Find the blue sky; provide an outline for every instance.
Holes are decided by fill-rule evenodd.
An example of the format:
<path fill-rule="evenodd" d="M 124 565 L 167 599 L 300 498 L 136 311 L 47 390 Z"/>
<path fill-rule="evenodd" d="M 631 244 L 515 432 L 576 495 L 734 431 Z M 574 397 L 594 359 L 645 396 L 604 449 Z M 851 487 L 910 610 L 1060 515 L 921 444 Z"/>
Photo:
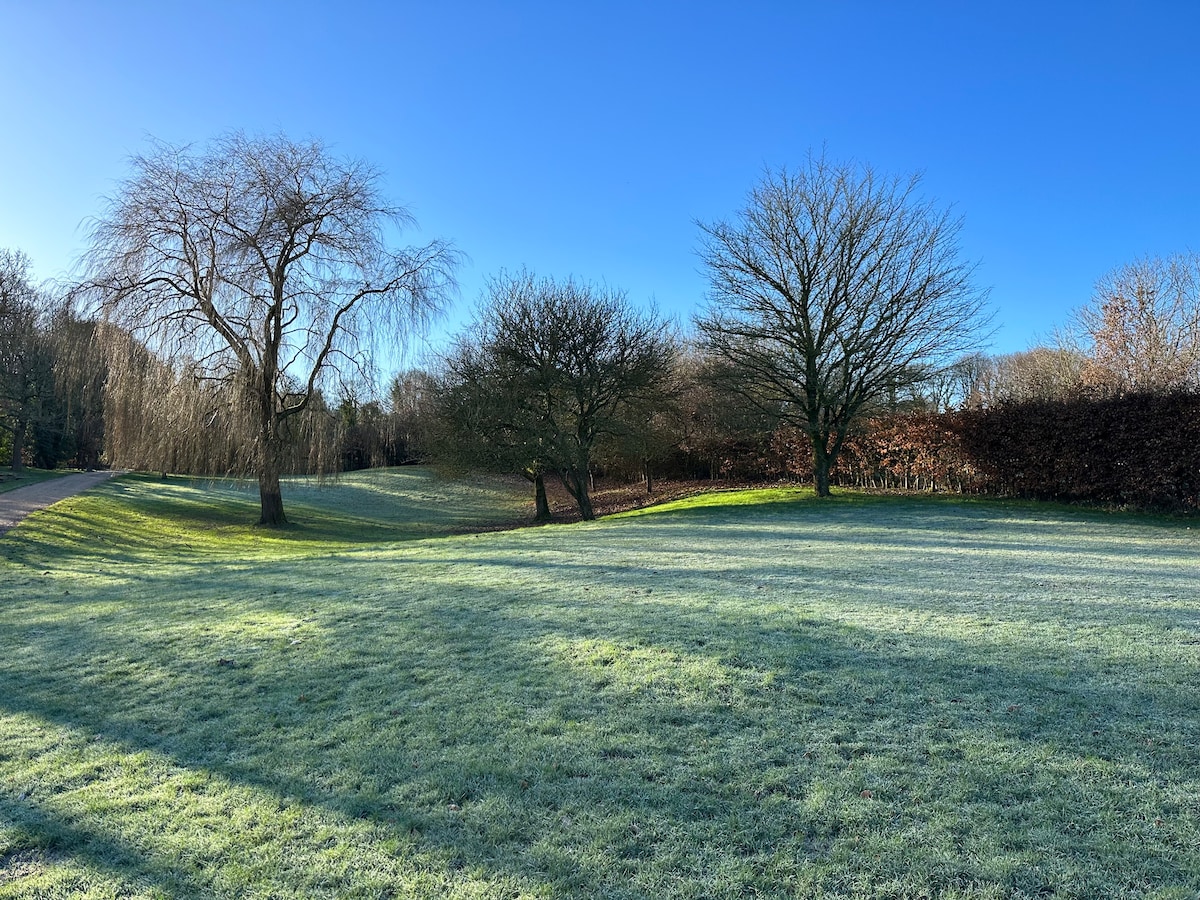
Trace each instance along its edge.
<path fill-rule="evenodd" d="M 62 278 L 84 246 L 83 224 L 126 174 L 128 156 L 146 149 L 148 135 L 174 143 L 201 142 L 231 129 L 321 138 L 339 154 L 364 158 L 383 170 L 388 196 L 412 209 L 421 226 L 411 241 L 447 237 L 469 256 L 451 327 L 471 309 L 487 276 L 507 267 L 604 282 L 685 321 L 704 298 L 694 221 L 733 217 L 765 166 L 800 165 L 811 150 L 899 175 L 921 170 L 926 195 L 954 208 L 966 220 L 960 240 L 995 308 L 994 353 L 1023 349 L 1065 322 L 1105 271 L 1145 255 L 1200 249 L 1200 4 L 1190 0 L 1127 2 L 746 2 L 536 3 L 74 2 L 0 0 L 0 246 L 26 251 L 39 278 Z"/>

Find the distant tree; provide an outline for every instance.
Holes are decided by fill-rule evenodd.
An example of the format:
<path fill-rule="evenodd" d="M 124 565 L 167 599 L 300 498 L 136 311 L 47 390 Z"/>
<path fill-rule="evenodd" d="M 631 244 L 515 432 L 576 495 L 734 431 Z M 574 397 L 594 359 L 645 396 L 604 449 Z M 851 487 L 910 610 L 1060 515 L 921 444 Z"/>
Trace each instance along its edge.
<path fill-rule="evenodd" d="M 698 474 L 714 479 L 726 477 L 735 479 L 767 477 L 763 464 L 767 449 L 780 422 L 779 410 L 760 398 L 749 404 L 742 394 L 749 386 L 737 382 L 736 373 L 727 363 L 693 346 L 686 348 L 677 366 L 679 387 L 677 402 L 682 430 L 680 446 L 690 467 Z"/>
<path fill-rule="evenodd" d="M 24 466 L 23 459 L 31 432 L 52 417 L 54 396 L 54 347 L 44 323 L 46 300 L 31 282 L 28 258 L 21 252 L 0 249 L 0 418 L 7 426 L 12 469 L 20 471 Z M 36 453 L 40 464 L 55 453 Z"/>
<path fill-rule="evenodd" d="M 622 415 L 623 427 L 615 430 L 597 443 L 596 456 L 605 473 L 622 473 L 629 481 L 640 480 L 645 486 L 647 496 L 655 493 L 657 477 L 677 468 L 677 457 L 684 444 L 687 426 L 683 399 L 690 388 L 688 371 L 677 357 L 654 391 L 630 399 Z"/>
<path fill-rule="evenodd" d="M 1200 386 L 1200 254 L 1180 254 L 1165 258 L 1147 258 L 1117 268 L 1098 280 L 1091 302 L 1075 313 L 1076 324 L 1092 347 L 1086 375 L 1092 385 L 1110 393 L 1161 392 Z"/>
<path fill-rule="evenodd" d="M 541 506 L 544 473 L 558 473 L 585 520 L 594 518 L 590 489 L 592 456 L 601 438 L 623 435 L 636 426 L 635 407 L 665 389 L 675 353 L 675 340 L 667 324 L 654 315 L 633 310 L 623 293 L 571 280 L 557 281 L 524 272 L 492 278 L 475 320 L 446 357 L 447 378 L 441 406 L 465 445 L 473 446 L 478 457 L 512 465 L 532 480 L 539 495 L 539 514 L 548 514 Z"/>
<path fill-rule="evenodd" d="M 433 450 L 438 382 L 434 374 L 419 368 L 413 368 L 395 374 L 388 391 L 389 413 L 395 440 L 403 462 L 415 462 L 427 459 Z"/>
<path fill-rule="evenodd" d="M 348 471 L 374 467 L 395 465 L 405 460 L 405 450 L 398 437 L 393 416 L 389 415 L 380 401 L 368 395 L 361 396 L 358 392 L 347 390 L 343 395 L 337 410 L 338 416 L 338 434 L 341 447 L 342 469 Z"/>
<path fill-rule="evenodd" d="M 90 470 L 98 467 L 104 446 L 104 402 L 108 373 L 108 364 L 101 341 L 97 338 L 98 322 L 78 316 L 68 304 L 55 313 L 50 328 L 55 360 L 54 367 L 56 390 L 62 416 L 62 427 L 73 453 L 76 466 Z"/>
<path fill-rule="evenodd" d="M 292 419 L 304 413 L 330 379 L 367 368 L 373 340 L 393 341 L 441 305 L 452 283 L 456 253 L 442 241 L 398 251 L 390 246 L 390 229 L 412 224 L 410 214 L 380 198 L 376 172 L 364 163 L 336 159 L 319 143 L 298 143 L 281 136 L 252 138 L 235 132 L 201 150 L 157 144 L 149 154 L 132 158 L 132 171 L 92 229 L 85 287 L 104 318 L 137 336 L 154 353 L 177 365 L 175 376 L 222 386 L 209 397 L 225 403 L 224 423 L 237 443 L 239 468 L 258 477 L 262 525 L 285 524 L 279 477 L 287 453 Z M 335 444 L 318 466 L 337 466 Z"/>
<path fill-rule="evenodd" d="M 1088 359 L 1081 351 L 1066 345 L 1045 347 L 1041 346 L 1014 353 L 978 358 L 978 364 L 973 366 L 973 380 L 967 395 L 967 406 L 990 408 L 1004 402 L 1018 403 L 1067 399 L 1078 396 L 1083 387 Z"/>
<path fill-rule="evenodd" d="M 977 345 L 985 317 L 985 294 L 972 285 L 973 267 L 960 260 L 957 239 L 961 223 L 916 195 L 919 178 L 884 178 L 870 168 L 834 164 L 812 157 L 806 169 L 769 171 L 752 191 L 737 221 L 699 225 L 704 235 L 700 255 L 710 281 L 710 305 L 696 320 L 706 350 L 727 365 L 729 388 L 766 411 L 777 410 L 783 420 L 804 430 L 812 444 L 815 486 L 820 497 L 829 494 L 829 474 L 853 422 L 868 408 L 925 379 Z"/>

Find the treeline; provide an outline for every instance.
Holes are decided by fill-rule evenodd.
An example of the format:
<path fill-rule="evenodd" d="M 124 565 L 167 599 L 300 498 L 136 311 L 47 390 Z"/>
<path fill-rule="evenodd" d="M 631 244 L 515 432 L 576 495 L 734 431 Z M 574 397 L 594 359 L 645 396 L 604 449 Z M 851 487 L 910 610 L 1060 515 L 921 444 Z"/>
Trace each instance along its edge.
<path fill-rule="evenodd" d="M 28 258 L 19 252 L 0 249 L 0 466 L 52 469 L 60 466 L 89 469 L 106 465 L 183 474 L 221 475 L 246 471 L 246 413 L 236 384 L 209 377 L 209 372 L 195 361 L 163 359 L 128 332 L 80 313 L 67 296 L 33 285 Z M 422 374 L 395 378 L 392 398 L 378 398 L 362 387 L 347 386 L 332 402 L 318 392 L 305 415 L 288 424 L 283 465 L 287 473 L 305 474 L 409 463 L 423 459 L 426 450 L 418 447 L 413 404 Z"/>
<path fill-rule="evenodd" d="M 413 463 L 524 474 L 544 503 L 544 479 L 574 465 L 572 493 L 586 495 L 598 477 L 609 483 L 639 482 L 652 494 L 657 480 L 810 481 L 813 476 L 812 442 L 802 428 L 751 405 L 725 385 L 720 364 L 652 317 L 634 315 L 621 295 L 593 294 L 588 286 L 534 279 L 525 273 L 496 282 L 506 316 L 458 341 L 436 366 L 395 375 L 382 397 L 348 389 L 332 403 L 319 393 L 305 415 L 290 422 L 284 471 L 301 474 Z M 1200 508 L 1200 393 L 1191 374 L 1147 384 L 1157 367 L 1115 366 L 1077 347 L 1057 346 L 1001 356 L 973 355 L 880 403 L 847 434 L 830 478 L 835 485 L 871 489 L 971 493 L 1176 510 Z M 0 464 L 91 467 L 103 464 L 173 473 L 218 475 L 245 470 L 236 389 L 184 361 L 161 360 L 126 332 L 80 317 L 67 305 L 50 303 L 26 282 L 24 258 L 10 252 L 3 259 L 3 429 L 0 433 Z M 571 351 L 582 355 L 578 371 L 610 405 L 583 422 L 572 408 L 588 389 L 562 372 L 519 375 L 511 366 L 520 324 L 562 317 L 560 339 L 588 334 L 585 298 L 590 298 L 593 346 Z M 1094 345 L 1111 347 L 1118 339 L 1098 333 Z M 541 327 L 537 347 L 556 335 Z"/>
<path fill-rule="evenodd" d="M 103 449 L 103 393 L 104 367 L 97 357 L 93 335 L 96 325 L 77 316 L 68 304 L 54 301 L 47 292 L 34 287 L 29 277 L 29 260 L 19 252 L 0 249 L 0 464 L 19 470 L 26 465 L 52 469 L 61 463 L 89 468 L 98 465 Z"/>
<path fill-rule="evenodd" d="M 0 251 L 0 464 L 112 466 L 201 475 L 248 474 L 258 471 L 311 474 L 422 461 L 450 470 L 518 474 L 529 480 L 539 518 L 550 517 L 545 480 L 559 480 L 587 519 L 596 479 L 640 483 L 652 494 L 658 479 L 788 480 L 868 488 L 989 494 L 1170 509 L 1200 508 L 1200 256 L 1142 260 L 1110 272 L 1051 345 L 1000 356 L 968 354 L 948 364 L 933 351 L 969 345 L 982 309 L 947 232 L 919 205 L 910 219 L 907 186 L 890 182 L 881 193 L 871 173 L 829 168 L 819 160 L 805 177 L 771 176 L 754 192 L 741 220 L 704 227 L 714 303 L 697 317 L 691 334 L 651 310 L 637 309 L 620 290 L 520 271 L 491 278 L 473 319 L 427 367 L 398 374 L 382 392 L 347 381 L 338 366 L 316 367 L 307 383 L 271 369 L 271 386 L 261 386 L 266 370 L 200 339 L 185 354 L 178 343 L 157 344 L 31 285 L 23 255 Z M 886 260 L 868 256 L 846 270 L 841 254 L 819 264 L 796 248 L 823 247 L 837 222 L 877 221 L 862 210 L 909 210 L 888 225 L 896 244 L 873 238 L 862 245 L 891 247 Z M 862 301 L 841 289 L 862 271 L 891 270 L 896 284 Z M 935 250 L 944 276 L 915 295 L 906 292 L 910 271 Z M 828 218 L 792 219 L 799 200 L 815 198 Z M 786 256 L 785 279 L 766 272 Z"/>

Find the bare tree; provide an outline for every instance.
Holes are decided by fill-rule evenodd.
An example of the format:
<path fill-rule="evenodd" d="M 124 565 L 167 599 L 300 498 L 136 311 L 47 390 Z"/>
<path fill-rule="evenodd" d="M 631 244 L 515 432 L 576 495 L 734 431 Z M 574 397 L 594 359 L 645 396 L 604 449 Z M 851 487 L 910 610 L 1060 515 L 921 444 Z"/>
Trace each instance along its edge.
<path fill-rule="evenodd" d="M 547 515 L 541 478 L 547 470 L 559 474 L 585 520 L 595 518 L 590 493 L 592 455 L 600 438 L 622 434 L 635 425 L 634 408 L 667 386 L 677 345 L 668 325 L 654 315 L 634 311 L 623 293 L 570 280 L 558 282 L 524 272 L 492 279 L 476 319 L 447 358 L 447 409 L 460 421 L 459 433 L 496 459 L 514 462 L 534 483 L 539 498 L 539 515 Z"/>
<path fill-rule="evenodd" d="M 829 474 L 852 424 L 864 410 L 923 380 L 977 345 L 985 316 L 986 294 L 972 285 L 973 267 L 961 261 L 957 240 L 961 222 L 916 195 L 919 178 L 885 178 L 870 168 L 834 164 L 812 157 L 801 172 L 769 171 L 751 192 L 746 206 L 734 222 L 698 223 L 704 235 L 700 255 L 710 280 L 710 305 L 696 320 L 706 350 L 726 364 L 729 387 L 754 405 L 806 431 L 813 448 L 817 495 L 829 495 Z"/>
<path fill-rule="evenodd" d="M 1088 359 L 1081 351 L 1062 342 L 1057 346 L 1039 346 L 1023 351 L 995 356 L 976 356 L 968 373 L 971 379 L 966 394 L 966 406 L 989 408 L 1003 402 L 1025 402 L 1061 400 L 1079 396 L 1083 388 Z"/>
<path fill-rule="evenodd" d="M 1093 387 L 1117 393 L 1137 391 L 1155 392 L 1200 386 L 1200 255 L 1180 254 L 1165 258 L 1146 258 L 1113 270 L 1098 281 L 1090 304 L 1075 312 L 1075 323 L 1092 348 L 1086 377 Z"/>
<path fill-rule="evenodd" d="M 151 153 L 132 158 L 132 172 L 92 228 L 85 286 L 106 319 L 132 332 L 167 360 L 183 361 L 192 375 L 219 384 L 233 410 L 226 420 L 236 428 L 245 470 L 258 476 L 262 525 L 285 524 L 279 477 L 290 425 L 340 372 L 354 378 L 369 365 L 374 340 L 394 341 L 440 306 L 452 286 L 457 254 L 443 241 L 397 251 L 389 242 L 395 230 L 414 224 L 406 210 L 383 202 L 375 169 L 361 162 L 336 159 L 319 143 L 297 143 L 282 136 L 250 137 L 235 132 L 199 150 L 156 143 Z"/>
<path fill-rule="evenodd" d="M 420 461 L 428 458 L 434 439 L 432 434 L 436 412 L 435 403 L 438 390 L 438 379 L 431 373 L 421 368 L 410 368 L 395 375 L 391 381 L 388 394 L 389 406 L 388 413 L 397 447 L 405 461 Z"/>

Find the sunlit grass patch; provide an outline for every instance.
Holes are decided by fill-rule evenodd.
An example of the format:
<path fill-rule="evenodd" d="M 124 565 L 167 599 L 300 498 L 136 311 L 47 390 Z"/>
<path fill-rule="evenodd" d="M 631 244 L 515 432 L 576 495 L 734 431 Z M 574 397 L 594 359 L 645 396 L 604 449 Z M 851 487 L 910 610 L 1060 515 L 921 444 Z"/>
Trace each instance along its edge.
<path fill-rule="evenodd" d="M 525 486 L 503 479 L 445 480 L 420 467 L 348 473 L 325 485 L 299 478 L 284 484 L 285 510 L 292 524 L 276 529 L 257 527 L 258 497 L 256 485 L 239 481 L 141 475 L 127 476 L 100 486 L 83 497 L 70 498 L 41 513 L 14 532 L 7 547 L 42 548 L 48 553 L 106 557 L 151 551 L 174 552 L 184 559 L 198 555 L 272 556 L 322 553 L 515 523 L 530 515 L 531 506 Z"/>
<path fill-rule="evenodd" d="M 141 481 L 74 500 L 70 516 L 98 526 L 98 549 L 45 513 L 0 541 L 0 896 L 725 897 L 1194 897 L 1200 890 L 1200 701 L 1199 540 L 1184 524 L 1023 505 L 775 494 L 706 507 L 694 504 L 623 519 L 488 534 L 427 537 L 397 521 L 330 526 L 311 515 L 312 542 L 213 522 L 199 493 Z M 375 493 L 398 492 L 381 509 L 419 509 L 399 480 Z M 416 480 L 415 494 L 451 489 Z M 449 515 L 433 523 L 444 534 L 455 527 Z"/>
<path fill-rule="evenodd" d="M 634 517 L 692 510 L 707 510 L 720 507 L 751 507 L 758 509 L 780 503 L 790 503 L 805 499 L 815 499 L 815 492 L 810 488 L 794 486 L 714 491 L 617 514 L 613 517 Z"/>

